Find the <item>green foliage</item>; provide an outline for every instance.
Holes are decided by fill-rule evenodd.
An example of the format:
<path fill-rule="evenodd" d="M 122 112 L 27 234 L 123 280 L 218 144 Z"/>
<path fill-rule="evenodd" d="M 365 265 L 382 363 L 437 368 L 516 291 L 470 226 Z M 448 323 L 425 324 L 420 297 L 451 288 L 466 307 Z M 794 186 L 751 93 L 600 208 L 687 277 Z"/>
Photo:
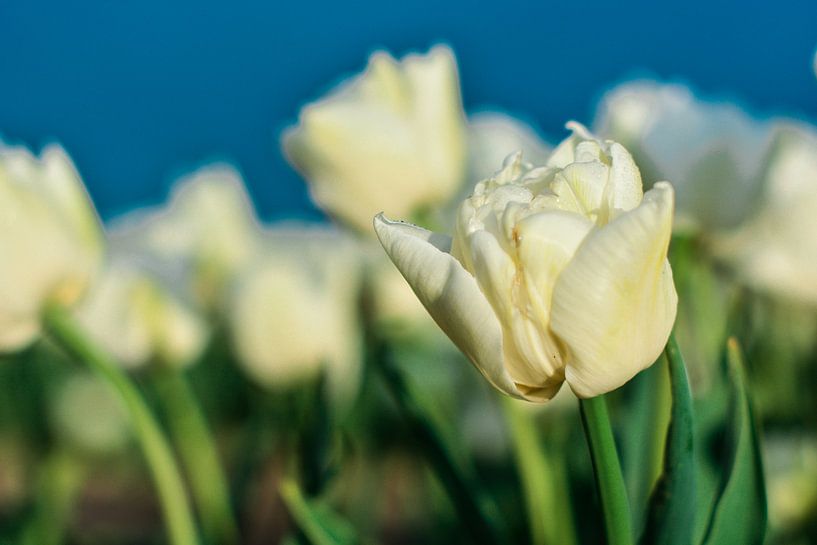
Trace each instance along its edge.
<path fill-rule="evenodd" d="M 730 338 L 727 344 L 727 365 L 731 388 L 730 411 L 725 445 L 727 457 L 718 498 L 711 516 L 703 543 L 707 545 L 748 545 L 762 543 L 765 537 L 767 517 L 765 488 L 758 435 L 749 394 L 746 387 L 745 365 L 740 347 L 736 339 Z"/>
<path fill-rule="evenodd" d="M 646 525 L 640 542 L 647 544 L 678 545 L 688 545 L 692 543 L 694 527 L 696 482 L 695 460 L 694 421 L 692 398 L 688 382 L 684 360 L 675 338 L 671 336 L 665 351 L 668 363 L 672 397 L 671 421 L 667 432 L 663 472 L 651 496 Z"/>

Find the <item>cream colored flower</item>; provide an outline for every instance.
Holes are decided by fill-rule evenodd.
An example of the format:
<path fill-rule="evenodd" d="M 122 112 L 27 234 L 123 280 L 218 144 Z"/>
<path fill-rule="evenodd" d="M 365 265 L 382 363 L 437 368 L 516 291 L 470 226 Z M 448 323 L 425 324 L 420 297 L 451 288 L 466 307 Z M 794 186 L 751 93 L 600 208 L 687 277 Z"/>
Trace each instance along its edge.
<path fill-rule="evenodd" d="M 553 397 L 565 380 L 579 397 L 592 397 L 617 388 L 654 361 L 663 349 L 675 318 L 677 298 L 666 256 L 671 233 L 674 190 L 664 181 L 643 195 L 640 174 L 628 152 L 619 143 L 596 141 L 583 127 L 573 124 L 574 134 L 556 149 L 545 166 L 536 168 L 522 162 L 519 155 L 510 157 L 497 175 L 476 185 L 474 195 L 461 203 L 453 239 L 378 215 L 374 226 L 382 245 L 434 319 L 493 385 L 511 395 L 540 403 Z"/>
<path fill-rule="evenodd" d="M 657 180 L 668 179 L 673 181 L 677 194 L 677 222 L 679 227 L 692 227 L 709 231 L 733 228 L 749 218 L 756 208 L 762 192 L 763 171 L 771 143 L 768 124 L 753 119 L 733 104 L 698 100 L 687 87 L 645 81 L 623 84 L 607 94 L 599 106 L 594 127 L 598 134 L 622 143 L 633 155 L 648 186 Z"/>
<path fill-rule="evenodd" d="M 436 330 L 436 327 L 404 278 L 383 253 L 382 249 L 378 245 L 376 254 L 369 256 L 366 279 L 371 306 L 372 315 L 375 321 L 384 328 L 387 334 L 398 334 L 416 332 L 430 326 Z"/>
<path fill-rule="evenodd" d="M 46 304 L 53 302 L 70 307 L 78 301 L 90 283 L 101 261 L 103 250 L 103 239 L 97 215 L 75 168 L 67 154 L 59 146 L 48 146 L 37 158 L 23 147 L 0 147 L 0 295 L 0 350 L 20 349 L 36 336 L 40 328 L 40 314 Z"/>
<path fill-rule="evenodd" d="M 116 358 L 118 362 L 127 367 L 136 368 L 152 362 L 175 366 L 185 366 L 193 362 L 203 350 L 207 337 L 207 330 L 204 320 L 183 304 L 155 279 L 132 264 L 121 259 L 108 266 L 103 276 L 77 311 L 78 319 L 94 340 Z"/>
<path fill-rule="evenodd" d="M 515 118 L 505 114 L 496 112 L 482 112 L 468 117 L 469 150 L 469 178 L 473 180 L 481 180 L 491 176 L 496 172 L 497 165 L 501 164 L 508 155 L 519 152 L 532 164 L 544 164 L 552 150 L 537 134 L 534 129 Z"/>
<path fill-rule="evenodd" d="M 281 388 L 312 378 L 325 371 L 330 391 L 337 396 L 348 398 L 358 386 L 362 353 L 358 306 L 362 275 L 361 257 L 354 242 L 334 231 L 317 228 L 280 227 L 267 233 L 266 255 L 246 271 L 237 283 L 229 311 L 229 321 L 239 361 L 249 375 L 264 387 Z"/>
<path fill-rule="evenodd" d="M 62 383 L 51 400 L 50 415 L 51 424 L 57 435 L 73 447 L 90 454 L 103 455 L 117 452 L 126 446 L 131 437 L 131 423 L 121 400 L 104 381 L 93 375 L 77 373 Z"/>
<path fill-rule="evenodd" d="M 254 259 L 258 250 L 260 227 L 240 175 L 230 165 L 214 164 L 202 168 L 179 180 L 168 205 L 159 209 L 137 211 L 115 222 L 111 231 L 111 243 L 122 252 L 136 253 L 150 261 L 154 272 L 175 282 L 191 286 L 194 299 L 203 307 L 212 309 L 219 307 L 234 276 Z"/>
<path fill-rule="evenodd" d="M 775 129 L 771 156 L 768 163 L 763 185 L 765 192 L 759 210 L 740 227 L 728 233 L 714 234 L 713 250 L 720 258 L 731 263 L 745 282 L 758 288 L 811 304 L 817 304 L 817 190 L 817 131 L 811 128 L 781 122 Z"/>
<path fill-rule="evenodd" d="M 454 55 L 448 47 L 437 46 L 424 55 L 409 55 L 398 61 L 382 51 L 372 55 L 367 70 L 361 75 L 341 85 L 326 98 L 306 106 L 301 112 L 298 126 L 288 129 L 283 138 L 284 149 L 289 160 L 304 176 L 310 184 L 312 196 L 322 209 L 363 232 L 370 233 L 372 215 L 383 210 L 396 216 L 409 217 L 424 209 L 446 201 L 456 193 L 464 177 L 466 165 L 466 132 Z"/>

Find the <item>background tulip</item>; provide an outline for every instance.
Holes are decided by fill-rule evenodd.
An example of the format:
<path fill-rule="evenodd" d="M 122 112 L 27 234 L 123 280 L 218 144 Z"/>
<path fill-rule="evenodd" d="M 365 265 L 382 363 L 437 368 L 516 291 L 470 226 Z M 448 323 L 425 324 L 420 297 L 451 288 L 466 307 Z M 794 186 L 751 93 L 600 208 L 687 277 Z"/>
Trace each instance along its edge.
<path fill-rule="evenodd" d="M 162 208 L 141 210 L 112 222 L 110 240 L 120 253 L 136 254 L 149 270 L 171 284 L 180 284 L 188 288 L 193 299 L 203 308 L 213 310 L 220 306 L 234 276 L 256 258 L 260 228 L 249 197 L 239 173 L 229 165 L 213 164 L 202 168 L 180 179 L 167 206 Z"/>
<path fill-rule="evenodd" d="M 286 388 L 325 373 L 330 392 L 346 400 L 358 387 L 361 359 L 358 310 L 362 264 L 353 242 L 333 230 L 314 228 L 277 228 L 266 233 L 266 255 L 243 273 L 232 296 L 228 317 L 239 361 L 248 375 L 263 387 L 278 389 Z"/>
<path fill-rule="evenodd" d="M 97 215 L 78 174 L 67 154 L 59 146 L 48 146 L 38 158 L 22 147 L 0 147 L 0 254 L 4 263 L 0 270 L 0 350 L 16 350 L 29 343 L 40 330 L 40 312 L 48 302 L 69 306 L 78 301 L 90 283 L 101 261 L 103 242 Z"/>
<path fill-rule="evenodd" d="M 321 208 L 363 232 L 369 233 L 372 215 L 382 210 L 396 216 L 409 217 L 425 208 L 444 202 L 455 194 L 464 178 L 466 165 L 466 130 L 454 55 L 448 47 L 437 46 L 424 55 L 410 55 L 398 61 L 381 51 L 372 55 L 367 70 L 361 75 L 339 86 L 328 97 L 304 107 L 297 126 L 289 129 L 283 137 L 283 146 L 289 160 L 304 176 L 309 183 L 313 198 Z"/>
<path fill-rule="evenodd" d="M 207 338 L 207 329 L 203 320 L 191 309 L 186 306 L 156 279 L 125 259 L 121 258 L 109 265 L 89 296 L 78 309 L 78 319 L 97 343 L 111 354 L 122 364 L 128 367 L 138 367 L 153 362 L 164 364 L 182 366 L 192 363 L 202 350 Z"/>

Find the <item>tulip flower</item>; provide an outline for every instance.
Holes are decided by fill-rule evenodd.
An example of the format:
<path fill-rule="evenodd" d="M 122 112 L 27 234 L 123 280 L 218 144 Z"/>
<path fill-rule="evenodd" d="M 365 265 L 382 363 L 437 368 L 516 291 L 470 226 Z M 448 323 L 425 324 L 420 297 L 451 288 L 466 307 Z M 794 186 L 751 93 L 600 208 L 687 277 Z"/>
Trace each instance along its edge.
<path fill-rule="evenodd" d="M 194 311 L 187 307 L 151 276 L 122 258 L 110 264 L 99 281 L 78 310 L 78 321 L 84 326 L 92 340 L 111 354 L 124 366 L 133 368 L 143 366 L 153 361 L 176 366 L 184 366 L 192 363 L 202 350 L 207 337 L 205 323 Z"/>
<path fill-rule="evenodd" d="M 309 183 L 314 201 L 327 212 L 363 232 L 369 234 L 372 215 L 382 210 L 397 216 L 407 217 L 446 201 L 456 193 L 464 178 L 466 165 L 466 131 L 454 56 L 449 47 L 437 46 L 424 55 L 410 55 L 398 61 L 382 51 L 372 55 L 365 73 L 340 85 L 328 97 L 302 108 L 298 125 L 288 130 L 283 137 L 283 146 L 288 159 L 304 176 Z"/>
<path fill-rule="evenodd" d="M 93 455 L 105 455 L 121 451 L 131 438 L 130 422 L 124 406 L 105 382 L 90 374 L 76 373 L 60 384 L 49 407 L 50 422 L 54 432 L 71 446 Z"/>
<path fill-rule="evenodd" d="M 357 389 L 361 354 L 359 323 L 357 309 L 361 278 L 360 257 L 353 242 L 337 232 L 315 228 L 279 227 L 267 233 L 265 255 L 243 273 L 237 284 L 227 313 L 239 362 L 250 377 L 262 386 L 271 389 L 282 389 L 325 373 L 329 391 L 345 400 Z"/>
<path fill-rule="evenodd" d="M 255 258 L 258 248 L 259 224 L 240 175 L 233 167 L 223 164 L 212 164 L 204 167 L 180 179 L 167 206 L 154 210 L 140 210 L 114 222 L 110 233 L 111 242 L 123 253 L 134 253 L 143 257 L 151 272 L 172 283 L 184 283 L 192 288 L 192 299 L 205 309 L 218 309 L 223 302 L 232 279 Z"/>
<path fill-rule="evenodd" d="M 667 255 L 672 226 L 674 193 L 670 183 L 660 182 L 644 195 L 639 170 L 627 150 L 613 141 L 598 141 L 578 124 L 571 124 L 574 134 L 557 147 L 545 165 L 537 168 L 523 162 L 519 154 L 509 157 L 499 173 L 477 184 L 473 194 L 460 205 L 452 238 L 377 215 L 373 224 L 383 247 L 436 322 L 493 385 L 509 395 L 535 402 L 549 401 L 566 381 L 579 398 L 593 397 L 615 389 L 655 361 L 668 339 L 676 314 L 677 299 Z"/>
<path fill-rule="evenodd" d="M 521 151 L 527 162 L 534 164 L 544 163 L 552 150 L 537 134 L 534 129 L 514 117 L 499 112 L 481 112 L 468 117 L 469 152 L 469 177 L 473 180 L 481 180 L 494 174 L 498 165 L 510 154 Z"/>
<path fill-rule="evenodd" d="M 763 171 L 771 143 L 767 124 L 753 119 L 733 104 L 699 100 L 684 86 L 643 81 L 625 84 L 610 91 L 603 99 L 597 111 L 594 129 L 599 135 L 622 143 L 633 155 L 647 184 L 664 179 L 672 180 L 677 191 L 677 227 L 700 229 L 708 231 L 734 228 L 752 215 L 762 194 Z"/>
<path fill-rule="evenodd" d="M 0 147 L 0 254 L 2 258 L 0 269 L 0 351 L 21 349 L 40 332 L 42 311 L 50 303 L 71 307 L 80 299 L 91 282 L 101 262 L 103 250 L 103 241 L 98 217 L 73 164 L 62 148 L 52 145 L 44 149 L 38 158 L 22 147 Z"/>
<path fill-rule="evenodd" d="M 772 149 L 763 182 L 765 196 L 755 214 L 735 230 L 713 235 L 712 250 L 723 260 L 731 264 L 745 282 L 757 288 L 812 305 L 817 304 L 817 224 L 814 212 L 817 207 L 817 129 L 788 123 L 775 124 Z"/>

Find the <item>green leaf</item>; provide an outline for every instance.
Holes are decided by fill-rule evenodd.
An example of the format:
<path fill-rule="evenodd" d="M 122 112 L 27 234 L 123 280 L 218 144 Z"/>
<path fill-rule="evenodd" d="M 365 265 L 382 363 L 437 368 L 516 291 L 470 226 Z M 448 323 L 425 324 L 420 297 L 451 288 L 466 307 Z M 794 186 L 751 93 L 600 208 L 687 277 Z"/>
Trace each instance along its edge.
<path fill-rule="evenodd" d="M 689 545 L 693 542 L 696 484 L 695 475 L 694 424 L 692 400 L 684 361 L 674 335 L 671 335 L 665 351 L 668 362 L 672 398 L 671 419 L 667 432 L 663 472 L 652 493 L 644 532 L 641 538 L 641 543 L 669 545 Z"/>
<path fill-rule="evenodd" d="M 766 497 L 758 434 L 746 385 L 743 356 L 739 344 L 733 337 L 727 341 L 727 366 L 732 389 L 729 426 L 726 439 L 728 464 L 720 494 L 714 508 L 703 543 L 707 545 L 749 545 L 762 543 L 765 536 L 767 518 Z"/>
<path fill-rule="evenodd" d="M 625 420 L 628 424 L 621 429 L 618 437 L 620 442 L 624 474 L 630 502 L 633 528 L 639 531 L 643 529 L 647 514 L 650 494 L 662 471 L 666 433 L 670 418 L 671 397 L 666 358 L 662 354 L 654 364 L 634 377 L 622 390 L 621 396 L 625 403 Z"/>
<path fill-rule="evenodd" d="M 295 522 L 312 545 L 352 545 L 360 542 L 352 525 L 345 519 L 333 511 L 325 504 L 319 501 L 307 499 L 298 485 L 294 480 L 288 478 L 283 480 L 279 486 L 279 492 Z"/>

